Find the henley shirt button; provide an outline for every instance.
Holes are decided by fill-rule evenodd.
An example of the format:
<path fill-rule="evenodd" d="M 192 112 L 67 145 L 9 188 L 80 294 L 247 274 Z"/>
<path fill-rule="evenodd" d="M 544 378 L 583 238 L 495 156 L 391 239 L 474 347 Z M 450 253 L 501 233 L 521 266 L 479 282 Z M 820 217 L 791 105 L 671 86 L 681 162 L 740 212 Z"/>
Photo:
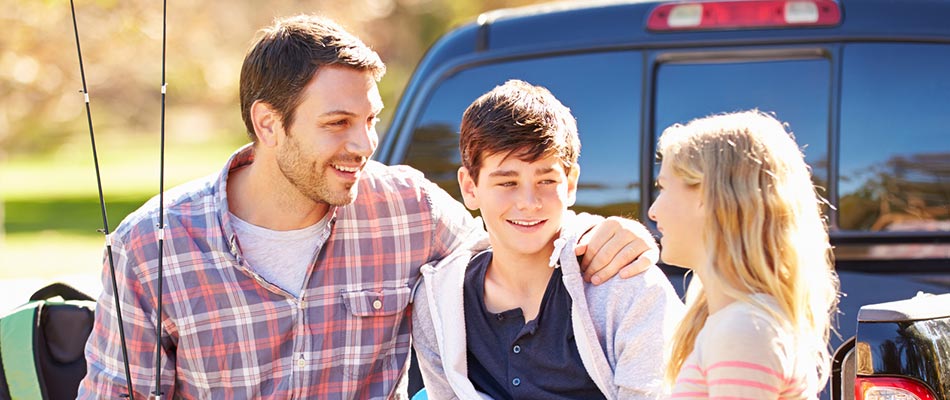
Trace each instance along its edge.
<path fill-rule="evenodd" d="M 512 385 L 515 386 L 520 386 L 521 381 L 520 378 L 514 378 L 512 381 Z"/>
<path fill-rule="evenodd" d="M 515 354 L 519 354 L 521 352 L 521 348 L 520 345 L 515 345 L 512 350 Z"/>
<path fill-rule="evenodd" d="M 372 303 L 373 308 L 377 310 L 378 310 L 382 308 L 382 304 L 381 300 L 377 299 Z"/>

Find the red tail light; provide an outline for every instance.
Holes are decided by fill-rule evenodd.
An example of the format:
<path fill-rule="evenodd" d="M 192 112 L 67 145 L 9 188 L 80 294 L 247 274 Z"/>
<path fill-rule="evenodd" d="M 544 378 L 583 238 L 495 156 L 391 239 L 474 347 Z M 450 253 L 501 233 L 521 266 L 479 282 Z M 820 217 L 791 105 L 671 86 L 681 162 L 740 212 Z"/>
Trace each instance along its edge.
<path fill-rule="evenodd" d="M 688 2 L 662 4 L 652 11 L 647 22 L 647 28 L 652 31 L 671 31 L 774 27 L 815 26 L 831 26 L 841 22 L 841 14 L 838 4 L 831 0 L 751 0 L 744 1 Z"/>
<path fill-rule="evenodd" d="M 920 383 L 909 379 L 897 378 L 869 377 L 857 377 L 855 381 L 855 400 L 936 400 L 935 395 L 926 387 Z"/>

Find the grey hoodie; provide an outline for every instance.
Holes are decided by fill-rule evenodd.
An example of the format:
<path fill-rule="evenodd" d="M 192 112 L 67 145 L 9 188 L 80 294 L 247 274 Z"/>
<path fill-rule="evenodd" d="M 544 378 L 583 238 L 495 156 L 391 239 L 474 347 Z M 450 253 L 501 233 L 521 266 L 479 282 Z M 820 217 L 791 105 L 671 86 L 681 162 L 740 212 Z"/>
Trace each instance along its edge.
<path fill-rule="evenodd" d="M 598 286 L 583 282 L 575 252 L 576 236 L 557 238 L 551 264 L 559 260 L 563 275 L 563 283 L 572 299 L 571 314 L 575 338 L 582 361 L 591 378 L 608 399 L 652 399 L 665 395 L 663 376 L 666 366 L 665 349 L 684 311 L 684 307 L 665 275 L 655 266 L 630 279 L 613 278 Z M 414 295 L 412 338 L 429 399 L 489 399 L 487 395 L 477 391 L 468 379 L 466 352 L 466 334 L 463 304 L 463 286 L 465 271 L 472 256 L 489 245 L 486 240 L 461 249 L 436 264 L 426 264 L 421 269 L 422 275 Z"/>

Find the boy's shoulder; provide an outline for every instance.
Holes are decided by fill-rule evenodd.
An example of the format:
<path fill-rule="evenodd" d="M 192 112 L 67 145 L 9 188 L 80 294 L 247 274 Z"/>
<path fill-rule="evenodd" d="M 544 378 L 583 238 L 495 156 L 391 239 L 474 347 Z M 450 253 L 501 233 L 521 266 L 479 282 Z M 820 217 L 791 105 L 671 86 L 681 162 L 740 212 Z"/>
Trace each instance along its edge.
<path fill-rule="evenodd" d="M 676 293 L 669 280 L 660 268 L 654 265 L 648 268 L 641 273 L 629 278 L 624 278 L 616 276 L 599 285 L 595 285 L 585 281 L 585 292 L 588 298 L 597 298 L 601 297 L 610 298 L 612 302 L 614 301 L 626 303 L 635 301 L 646 292 L 671 293 Z"/>

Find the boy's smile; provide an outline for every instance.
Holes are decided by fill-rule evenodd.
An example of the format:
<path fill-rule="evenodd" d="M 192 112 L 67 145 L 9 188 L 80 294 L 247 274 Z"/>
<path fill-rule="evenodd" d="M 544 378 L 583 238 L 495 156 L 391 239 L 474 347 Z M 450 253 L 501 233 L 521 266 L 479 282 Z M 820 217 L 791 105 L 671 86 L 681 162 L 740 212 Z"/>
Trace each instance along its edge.
<path fill-rule="evenodd" d="M 569 174 L 565 170 L 559 158 L 550 156 L 531 162 L 524 161 L 508 153 L 485 156 L 476 184 L 465 168 L 459 174 L 466 205 L 472 209 L 479 209 L 486 225 L 494 251 L 530 258 L 536 257 L 547 260 L 553 250 L 553 242 L 561 227 L 562 214 L 575 201 L 577 174 L 577 166 Z"/>

